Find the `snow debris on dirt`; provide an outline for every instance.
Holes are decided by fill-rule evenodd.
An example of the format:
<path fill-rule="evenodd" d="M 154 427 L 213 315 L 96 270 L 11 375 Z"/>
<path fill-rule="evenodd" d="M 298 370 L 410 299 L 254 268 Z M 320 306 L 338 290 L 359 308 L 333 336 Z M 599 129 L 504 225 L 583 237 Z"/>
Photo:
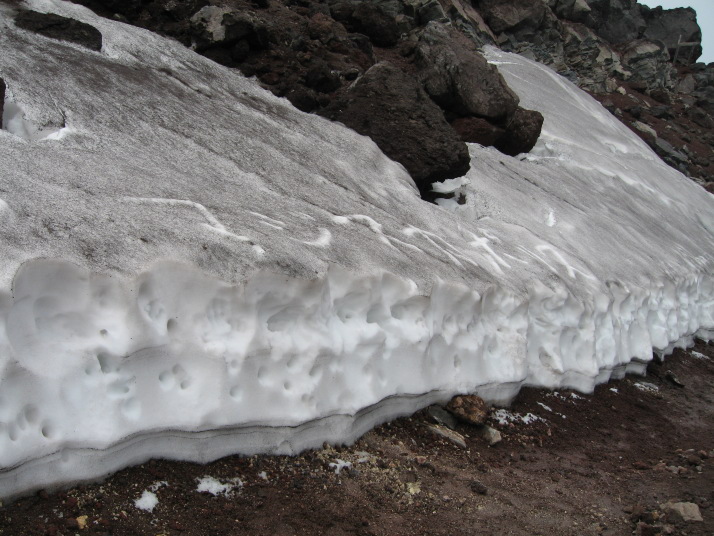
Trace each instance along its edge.
<path fill-rule="evenodd" d="M 198 485 L 196 491 L 200 493 L 208 493 L 215 496 L 223 495 L 224 496 L 231 496 L 235 490 L 243 486 L 243 482 L 238 478 L 233 478 L 223 482 L 211 476 L 207 475 L 198 480 Z"/>
<path fill-rule="evenodd" d="M 612 393 L 618 394 L 619 391 L 618 388 L 610 388 L 609 391 L 614 392 Z"/>
<path fill-rule="evenodd" d="M 634 387 L 641 391 L 646 392 L 657 392 L 659 391 L 659 387 L 651 383 L 647 382 L 634 382 Z"/>
<path fill-rule="evenodd" d="M 159 502 L 157 495 L 155 493 L 148 490 L 144 490 L 140 498 L 136 499 L 134 502 L 135 508 L 148 512 L 152 512 Z"/>
<path fill-rule="evenodd" d="M 524 415 L 521 415 L 517 413 L 513 413 L 505 409 L 498 409 L 492 413 L 491 416 L 497 423 L 503 426 L 512 423 L 521 423 L 527 425 L 536 422 L 545 422 L 545 419 L 539 416 L 529 412 Z"/>
<path fill-rule="evenodd" d="M 134 503 L 135 507 L 148 512 L 152 512 L 154 508 L 158 505 L 159 501 L 156 493 L 160 488 L 168 486 L 168 482 L 164 481 L 157 481 L 147 488 L 149 489 L 143 491 L 141 497 L 135 500 Z"/>
<path fill-rule="evenodd" d="M 335 474 L 339 475 L 343 469 L 348 469 L 348 470 L 352 468 L 352 463 L 350 462 L 339 459 L 335 459 L 337 461 L 329 463 L 329 467 L 334 469 Z"/>
<path fill-rule="evenodd" d="M 547 411 L 552 413 L 553 412 L 552 408 L 545 404 L 541 402 L 537 402 L 537 404 Z"/>
<path fill-rule="evenodd" d="M 711 358 L 701 353 L 696 351 L 692 351 L 691 354 L 691 356 L 697 359 L 704 360 L 710 360 Z"/>

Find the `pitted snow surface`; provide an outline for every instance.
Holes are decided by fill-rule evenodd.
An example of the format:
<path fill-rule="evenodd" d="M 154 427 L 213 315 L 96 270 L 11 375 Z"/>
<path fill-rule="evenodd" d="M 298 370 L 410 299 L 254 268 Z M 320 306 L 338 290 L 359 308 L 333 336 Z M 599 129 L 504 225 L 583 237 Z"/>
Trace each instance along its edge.
<path fill-rule="evenodd" d="M 0 274 L 0 497 L 12 497 L 40 488 L 93 478 L 155 456 L 206 461 L 231 453 L 292 453 L 330 441 L 352 441 L 376 423 L 463 392 L 476 392 L 494 402 L 507 402 L 523 384 L 588 391 L 613 375 L 642 371 L 654 349 L 664 352 L 713 327 L 714 203 L 710 195 L 659 160 L 643 143 L 589 97 L 541 65 L 492 49 L 488 53 L 526 105 L 545 114 L 544 135 L 530 156 L 512 159 L 491 149 L 471 145 L 472 171 L 438 188 L 464 194 L 466 205 L 423 203 L 405 169 L 386 158 L 371 141 L 339 125 L 300 112 L 237 74 L 147 31 L 99 18 L 80 6 L 58 0 L 30 0 L 31 7 L 83 20 L 103 32 L 101 54 L 14 28 L 11 6 L 0 3 L 0 72 L 25 120 L 39 128 L 65 120 L 64 135 L 40 139 L 0 130 L 0 242 L 4 258 Z"/>

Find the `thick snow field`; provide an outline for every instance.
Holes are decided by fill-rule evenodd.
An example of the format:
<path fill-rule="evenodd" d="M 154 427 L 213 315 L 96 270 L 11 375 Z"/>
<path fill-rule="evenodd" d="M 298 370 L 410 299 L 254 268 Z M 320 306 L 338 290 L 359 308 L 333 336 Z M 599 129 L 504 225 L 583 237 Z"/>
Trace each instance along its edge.
<path fill-rule="evenodd" d="M 339 125 L 300 112 L 247 79 L 155 34 L 97 17 L 84 8 L 57 0 L 30 0 L 29 7 L 80 19 L 100 29 L 105 43 L 100 53 L 14 28 L 11 8 L 0 3 L 0 75 L 8 85 L 9 118 L 0 134 L 0 249 L 0 498 L 10 498 L 36 489 L 93 478 L 154 456 L 206 461 L 232 453 L 291 453 L 327 442 L 351 441 L 377 423 L 461 392 L 477 392 L 493 402 L 508 402 L 523 384 L 590 391 L 596 383 L 642 368 L 652 356 L 714 329 L 714 202 L 710 194 L 669 167 L 594 100 L 543 66 L 496 50 L 487 51 L 526 106 L 545 114 L 544 134 L 532 153 L 515 159 L 488 148 L 471 145 L 472 169 L 466 176 L 438 186 L 466 197 L 465 205 L 445 200 L 440 207 L 423 202 L 404 168 L 387 159 L 371 141 Z"/>

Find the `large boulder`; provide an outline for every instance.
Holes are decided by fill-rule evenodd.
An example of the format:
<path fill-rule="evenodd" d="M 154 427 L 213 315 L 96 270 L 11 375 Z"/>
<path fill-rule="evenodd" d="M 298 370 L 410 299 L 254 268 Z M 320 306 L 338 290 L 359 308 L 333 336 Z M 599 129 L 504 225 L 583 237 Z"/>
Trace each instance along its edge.
<path fill-rule="evenodd" d="M 190 26 L 189 18 L 198 10 L 208 4 L 208 0 L 183 0 L 179 1 L 171 0 L 71 0 L 89 8 L 98 14 L 109 18 L 113 18 L 141 26 L 176 38 L 186 45 L 191 45 L 189 32 Z"/>
<path fill-rule="evenodd" d="M 702 42 L 702 33 L 697 21 L 696 12 L 691 8 L 680 8 L 664 10 L 660 7 L 652 9 L 642 7 L 647 26 L 643 36 L 650 40 L 658 40 L 664 42 L 673 58 L 679 42 Z M 695 61 L 702 55 L 702 47 L 699 45 L 692 48 L 683 48 L 680 52 L 679 59 Z"/>
<path fill-rule="evenodd" d="M 473 6 L 468 0 L 444 0 L 444 4 L 452 24 L 478 44 L 496 44 L 497 38 L 478 11 Z"/>
<path fill-rule="evenodd" d="M 190 20 L 194 42 L 197 51 L 202 52 L 215 47 L 233 47 L 235 56 L 243 56 L 250 50 L 263 50 L 269 47 L 267 27 L 265 23 L 250 13 L 217 6 L 206 6 L 193 15 Z"/>
<path fill-rule="evenodd" d="M 714 86 L 710 86 L 712 85 L 698 89 L 691 94 L 696 97 L 698 106 L 706 110 L 710 114 L 714 115 Z"/>
<path fill-rule="evenodd" d="M 478 7 L 485 20 L 493 32 L 497 34 L 506 31 L 512 32 L 526 28 L 537 29 L 541 24 L 546 14 L 547 6 L 543 0 L 512 0 L 505 2 L 502 0 L 479 0 Z"/>
<path fill-rule="evenodd" d="M 509 121 L 506 126 L 506 132 L 498 139 L 494 145 L 497 149 L 505 154 L 513 156 L 523 153 L 529 152 L 535 145 L 540 135 L 544 119 L 540 112 L 518 108 Z"/>
<path fill-rule="evenodd" d="M 585 22 L 592 10 L 585 0 L 548 0 L 548 5 L 558 17 L 576 22 Z"/>
<path fill-rule="evenodd" d="M 102 47 L 102 35 L 100 31 L 91 25 L 69 18 L 49 13 L 42 13 L 34 11 L 21 10 L 15 18 L 15 24 L 20 28 L 37 33 L 50 38 L 72 42 L 96 51 L 100 51 Z"/>
<path fill-rule="evenodd" d="M 646 24 L 641 7 L 636 0 L 586 0 L 591 11 L 585 18 L 584 22 L 596 31 L 598 35 L 607 41 L 614 44 L 626 42 L 640 38 L 645 30 Z"/>
<path fill-rule="evenodd" d="M 362 2 L 357 7 L 352 14 L 352 21 L 354 30 L 368 36 L 375 45 L 379 47 L 390 47 L 396 45 L 399 39 L 400 33 L 395 18 L 388 14 L 378 5 L 367 2 Z"/>
<path fill-rule="evenodd" d="M 676 74 L 671 64 L 666 46 L 660 41 L 642 40 L 633 41 L 627 44 L 622 51 L 621 59 L 624 67 L 631 73 L 630 81 L 643 83 L 647 89 L 663 88 L 670 89 L 674 88 L 673 76 Z"/>
<path fill-rule="evenodd" d="M 442 111 L 433 102 L 415 79 L 390 63 L 382 62 L 372 67 L 353 83 L 344 95 L 334 100 L 321 114 L 332 120 L 339 121 L 361 134 L 370 137 L 388 157 L 404 165 L 423 194 L 428 194 L 432 182 L 463 176 L 468 171 L 470 159 L 467 148 L 446 121 Z"/>
<path fill-rule="evenodd" d="M 486 60 L 476 49 L 475 45 L 457 31 L 444 24 L 430 22 L 419 37 L 415 52 L 415 64 L 418 70 L 418 76 L 425 90 L 434 101 L 445 110 L 457 116 L 476 116 L 496 120 L 504 119 L 511 116 L 516 110 L 519 100 L 517 96 L 508 86 L 496 67 L 489 64 Z"/>

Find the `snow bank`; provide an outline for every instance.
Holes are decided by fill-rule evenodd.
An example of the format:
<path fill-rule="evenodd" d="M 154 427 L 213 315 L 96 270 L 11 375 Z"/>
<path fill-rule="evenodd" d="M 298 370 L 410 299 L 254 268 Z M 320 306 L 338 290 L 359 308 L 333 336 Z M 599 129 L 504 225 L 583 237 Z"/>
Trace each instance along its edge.
<path fill-rule="evenodd" d="M 299 112 L 236 74 L 146 31 L 98 18 L 84 8 L 57 0 L 32 0 L 31 6 L 86 21 L 103 31 L 101 54 L 14 28 L 11 8 L 0 3 L 0 73 L 27 117 L 42 125 L 60 112 L 69 130 L 57 139 L 28 139 L 0 130 L 0 243 L 4 260 L 0 274 L 0 498 L 96 477 L 154 456 L 206 461 L 232 453 L 293 453 L 328 442 L 352 441 L 375 424 L 461 392 L 476 392 L 493 401 L 507 402 L 523 384 L 590 391 L 595 384 L 628 371 L 641 371 L 651 356 L 714 326 L 713 236 L 714 204 L 709 194 L 661 162 L 643 143 L 587 96 L 543 66 L 493 50 L 488 52 L 526 105 L 545 113 L 544 135 L 531 156 L 515 159 L 476 145 L 470 147 L 474 166 L 466 177 L 440 186 L 465 195 L 466 205 L 423 203 L 405 170 L 385 157 L 372 142 L 340 126 Z"/>

